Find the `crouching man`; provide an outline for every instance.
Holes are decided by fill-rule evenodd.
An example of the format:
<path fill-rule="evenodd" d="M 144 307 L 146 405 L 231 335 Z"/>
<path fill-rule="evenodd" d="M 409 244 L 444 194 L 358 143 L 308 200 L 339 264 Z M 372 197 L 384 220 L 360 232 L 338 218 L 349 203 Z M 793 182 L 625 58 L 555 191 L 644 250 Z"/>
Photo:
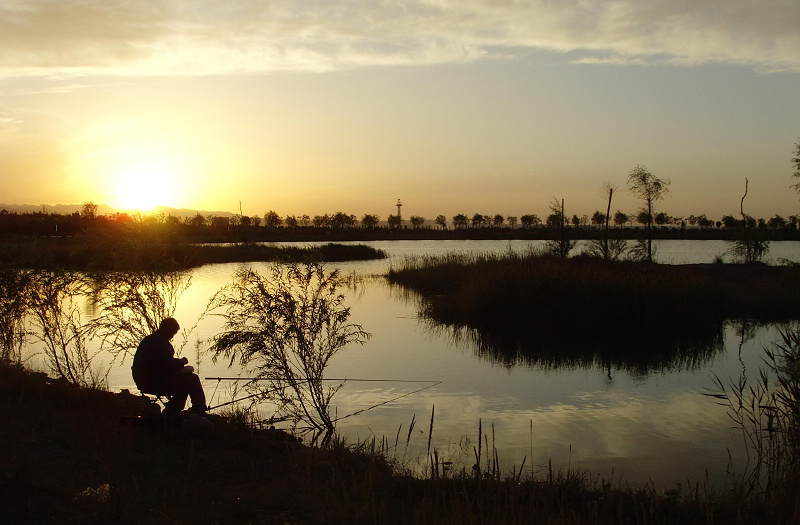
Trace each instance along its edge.
<path fill-rule="evenodd" d="M 167 318 L 160 322 L 159 328 L 140 342 L 135 354 L 132 367 L 133 378 L 140 392 L 169 397 L 166 412 L 175 414 L 183 410 L 187 397 L 192 398 L 190 412 L 205 413 L 207 409 L 205 395 L 199 378 L 191 366 L 187 366 L 188 358 L 174 358 L 174 348 L 170 342 L 179 329 L 179 323 L 173 318 Z"/>

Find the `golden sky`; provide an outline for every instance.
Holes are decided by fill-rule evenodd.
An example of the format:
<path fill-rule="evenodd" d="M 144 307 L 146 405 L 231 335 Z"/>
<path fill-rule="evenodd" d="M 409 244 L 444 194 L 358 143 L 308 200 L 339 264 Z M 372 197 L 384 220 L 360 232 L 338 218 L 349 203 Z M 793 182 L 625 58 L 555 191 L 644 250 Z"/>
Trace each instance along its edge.
<path fill-rule="evenodd" d="M 280 214 L 373 213 L 385 218 L 401 198 L 404 215 L 547 214 L 550 200 L 564 198 L 568 215 L 605 210 L 601 187 L 608 181 L 624 189 L 628 172 L 639 163 L 673 184 L 660 209 L 677 216 L 737 214 L 746 177 L 751 183 L 744 211 L 762 217 L 799 213 L 791 159 L 800 131 L 800 2 L 733 0 L 723 2 L 658 0 L 505 2 L 496 0 L 364 1 L 230 1 L 4 0 L 0 3 L 0 204 L 102 203 L 124 208 L 154 205 L 239 212 L 256 216 L 273 209 Z M 621 192 L 611 208 L 633 213 L 639 205 L 631 195 Z"/>

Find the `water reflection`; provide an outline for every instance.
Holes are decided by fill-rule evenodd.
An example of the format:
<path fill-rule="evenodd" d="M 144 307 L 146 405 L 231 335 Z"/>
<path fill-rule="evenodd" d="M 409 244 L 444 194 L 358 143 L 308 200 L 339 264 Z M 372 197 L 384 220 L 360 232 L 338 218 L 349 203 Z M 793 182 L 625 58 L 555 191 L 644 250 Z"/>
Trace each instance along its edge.
<path fill-rule="evenodd" d="M 549 370 L 564 368 L 594 368 L 606 370 L 610 379 L 613 371 L 624 371 L 633 376 L 645 376 L 652 373 L 677 372 L 698 369 L 709 362 L 724 349 L 723 322 L 694 323 L 691 327 L 653 326 L 637 330 L 623 325 L 611 326 L 601 333 L 558 330 L 543 330 L 529 324 L 509 325 L 494 329 L 481 329 L 442 323 L 429 317 L 421 317 L 426 330 L 430 335 L 449 338 L 452 344 L 471 349 L 476 356 L 507 367 L 520 366 L 533 367 Z"/>

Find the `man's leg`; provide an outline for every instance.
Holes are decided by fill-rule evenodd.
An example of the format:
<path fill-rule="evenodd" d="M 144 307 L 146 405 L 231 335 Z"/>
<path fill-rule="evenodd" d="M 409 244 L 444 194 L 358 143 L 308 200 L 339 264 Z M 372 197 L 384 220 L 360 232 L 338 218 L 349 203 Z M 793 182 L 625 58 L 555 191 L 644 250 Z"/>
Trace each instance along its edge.
<path fill-rule="evenodd" d="M 185 405 L 187 396 L 191 397 L 192 409 L 196 411 L 204 411 L 207 409 L 205 396 L 203 388 L 199 378 L 195 373 L 179 373 L 174 376 L 175 390 L 176 394 L 173 399 L 176 400 L 176 407 L 182 410 Z"/>

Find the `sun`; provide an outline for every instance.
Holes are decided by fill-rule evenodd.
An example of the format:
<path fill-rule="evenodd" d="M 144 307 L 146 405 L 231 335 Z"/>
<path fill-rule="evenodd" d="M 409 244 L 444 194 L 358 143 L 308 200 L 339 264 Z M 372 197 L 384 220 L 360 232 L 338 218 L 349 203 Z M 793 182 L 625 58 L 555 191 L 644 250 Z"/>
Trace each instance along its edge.
<path fill-rule="evenodd" d="M 142 212 L 149 212 L 154 210 L 156 206 L 171 206 L 174 202 L 174 182 L 177 175 L 168 163 L 151 159 L 139 159 L 121 167 L 116 174 L 116 190 L 118 207 L 124 210 L 136 210 Z"/>

